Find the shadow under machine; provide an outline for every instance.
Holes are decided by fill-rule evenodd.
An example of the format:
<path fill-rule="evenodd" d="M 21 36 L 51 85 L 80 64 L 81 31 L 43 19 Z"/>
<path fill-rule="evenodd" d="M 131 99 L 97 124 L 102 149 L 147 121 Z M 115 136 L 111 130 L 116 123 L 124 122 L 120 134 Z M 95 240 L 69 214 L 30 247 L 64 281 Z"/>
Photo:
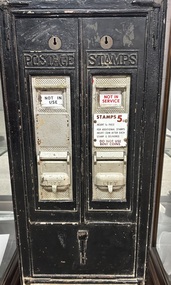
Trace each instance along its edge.
<path fill-rule="evenodd" d="M 119 284 L 145 284 L 147 255 L 152 212 L 158 123 L 159 98 L 161 81 L 161 67 L 163 48 L 164 24 L 166 1 L 135 0 L 119 1 L 110 0 L 92 1 L 46 1 L 18 1 L 0 1 L 1 31 L 1 62 L 4 96 L 6 111 L 10 165 L 21 273 L 23 284 Z"/>

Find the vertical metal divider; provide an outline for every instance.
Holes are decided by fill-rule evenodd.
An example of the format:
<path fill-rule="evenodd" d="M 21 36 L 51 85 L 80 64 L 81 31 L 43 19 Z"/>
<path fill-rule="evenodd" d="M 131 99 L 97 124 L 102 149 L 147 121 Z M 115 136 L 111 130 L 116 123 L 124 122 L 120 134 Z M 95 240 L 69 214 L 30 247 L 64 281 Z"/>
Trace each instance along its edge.
<path fill-rule="evenodd" d="M 85 149 L 84 145 L 85 139 L 85 115 L 84 110 L 85 112 L 84 93 L 84 88 L 83 84 L 84 82 L 84 78 L 83 69 L 84 71 L 83 64 L 83 45 L 82 41 L 83 37 L 82 30 L 82 19 L 80 18 L 78 18 L 78 40 L 79 44 L 78 49 L 79 69 L 78 75 L 79 81 L 79 93 L 80 101 L 79 99 L 80 105 L 80 125 L 81 123 L 80 130 L 80 147 L 81 155 L 80 153 L 81 165 L 81 170 L 80 168 L 81 173 L 80 177 L 81 181 L 80 186 L 81 184 L 80 195 L 80 203 L 79 207 L 80 211 L 80 222 L 81 224 L 84 223 L 85 216 L 84 207 L 85 200 L 84 197 L 85 193 L 84 195 L 84 165 Z"/>
<path fill-rule="evenodd" d="M 22 235 L 20 231 L 20 227 L 21 227 L 20 223 L 21 219 L 21 214 L 19 219 L 16 212 L 15 211 L 19 211 L 17 203 L 17 191 L 15 192 L 14 189 L 12 195 L 14 195 L 14 204 L 15 210 L 14 212 L 16 231 L 16 240 L 19 252 L 20 257 L 19 264 L 20 269 L 24 274 L 24 267 L 22 270 L 22 263 L 26 263 L 26 269 L 29 274 L 33 274 L 33 263 L 31 257 L 30 246 L 31 248 L 30 238 L 27 230 L 25 234 L 26 235 Z M 16 79 L 18 92 L 17 96 L 19 96 L 19 101 L 17 104 L 19 108 L 18 111 L 20 110 L 21 111 L 17 114 L 20 114 L 19 118 L 21 127 L 20 131 L 20 133 L 23 125 L 22 117 L 21 98 L 22 94 L 21 93 L 21 87 L 20 72 L 18 59 L 19 51 L 17 45 L 16 29 L 15 16 L 11 14 L 6 10 L 6 15 L 4 15 L 6 19 L 7 23 L 6 23 L 8 27 L 9 24 L 7 44 L 7 49 L 10 53 L 10 33 L 11 31 L 11 36 L 13 39 L 13 45 L 16 47 L 13 49 L 13 53 L 11 53 L 11 56 L 13 56 L 13 64 L 15 60 L 15 65 Z M 22 147 L 21 149 L 23 164 L 22 162 L 21 167 L 23 175 L 20 179 L 24 182 L 25 189 L 24 190 L 24 207 L 28 210 L 22 213 L 26 216 L 24 217 L 25 227 L 30 230 L 30 224 L 29 219 L 30 211 L 28 207 L 29 202 L 26 194 L 28 186 L 26 182 L 27 180 L 25 175 L 26 173 L 26 164 L 24 151 L 25 145 L 24 138 L 23 134 L 21 134 L 22 140 L 20 139 L 20 145 L 22 141 Z M 23 255 L 20 247 L 21 241 L 22 240 L 23 245 L 25 242 L 25 251 L 27 258 L 24 259 L 24 255 Z M 15 147 L 11 145 L 11 137 L 10 140 L 10 148 L 11 148 Z M 14 84 L 15 79 L 13 78 L 12 80 Z M 15 176 L 14 172 L 11 176 Z M 11 17 L 11 24 L 9 22 Z M 9 62 L 10 64 L 10 60 L 9 58 Z M 10 68 L 14 69 L 12 67 L 12 66 Z M 13 158 L 10 159 L 13 160 Z"/>

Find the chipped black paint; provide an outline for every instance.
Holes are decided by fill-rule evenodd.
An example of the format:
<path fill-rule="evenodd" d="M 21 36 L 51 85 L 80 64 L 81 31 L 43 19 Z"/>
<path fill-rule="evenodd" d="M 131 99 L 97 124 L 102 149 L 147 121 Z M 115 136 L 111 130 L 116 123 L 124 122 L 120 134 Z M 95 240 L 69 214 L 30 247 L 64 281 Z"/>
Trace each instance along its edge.
<path fill-rule="evenodd" d="M 0 2 L 1 55 L 4 99 L 5 101 L 9 151 L 18 246 L 20 250 L 21 271 L 24 284 L 95 284 L 142 284 L 146 277 L 147 248 L 149 244 L 149 237 L 152 212 L 157 141 L 159 101 L 164 30 L 163 21 L 166 9 L 166 1 L 114 0 L 70 0 L 62 1 L 38 0 L 22 1 L 10 0 Z M 38 201 L 37 180 L 37 164 L 35 152 L 35 144 L 32 94 L 30 77 L 36 75 L 66 75 L 71 77 L 73 161 L 73 177 L 74 201 L 66 203 L 62 201 L 53 202 L 49 201 L 42 202 Z M 92 75 L 129 74 L 131 78 L 131 100 L 130 105 L 128 142 L 129 148 L 127 178 L 127 196 L 124 202 L 116 202 L 108 201 L 104 202 L 92 201 L 91 184 L 91 159 L 93 155 L 91 151 L 91 97 Z M 61 48 L 54 52 L 49 48 L 48 41 L 54 35 L 61 39 Z M 100 40 L 105 34 L 113 39 L 111 50 L 105 50 L 101 47 Z"/>

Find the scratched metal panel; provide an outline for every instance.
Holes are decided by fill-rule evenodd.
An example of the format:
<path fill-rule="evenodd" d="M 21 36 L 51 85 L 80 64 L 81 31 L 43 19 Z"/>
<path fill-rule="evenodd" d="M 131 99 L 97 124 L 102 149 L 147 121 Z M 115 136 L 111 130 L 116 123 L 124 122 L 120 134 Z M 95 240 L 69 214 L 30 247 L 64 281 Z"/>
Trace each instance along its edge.
<path fill-rule="evenodd" d="M 26 7 L 26 8 L 30 8 L 25 12 L 29 14 L 31 14 L 30 10 L 29 9 L 33 9 L 37 8 L 38 9 L 44 9 L 46 12 L 46 9 L 63 9 L 65 10 L 61 12 L 66 14 L 68 11 L 68 9 L 71 9 L 70 13 L 74 13 L 74 9 L 93 9 L 97 11 L 101 9 L 107 9 L 105 10 L 112 9 L 118 9 L 117 11 L 120 9 L 128 10 L 132 8 L 139 12 L 141 7 L 145 6 L 146 7 L 160 7 L 162 3 L 162 0 L 133 0 L 135 1 L 129 0 L 124 1 L 116 0 L 95 0 L 97 1 L 93 2 L 90 0 L 83 0 L 85 1 L 75 0 L 74 2 L 68 1 L 63 2 L 63 0 L 59 0 L 57 5 L 56 6 L 56 1 L 50 0 L 52 1 L 46 0 L 36 0 L 38 1 L 30 0 L 26 0 L 22 2 L 21 2 L 14 0 L 10 0 L 10 5 L 14 7 L 22 6 L 22 5 Z M 6 0 L 2 0 L 1 3 L 5 3 L 8 1 Z M 40 11 L 39 13 L 43 13 L 42 12 L 41 10 Z"/>
<path fill-rule="evenodd" d="M 134 157 L 140 157 L 141 142 L 140 139 L 141 133 L 141 129 L 137 128 L 135 133 L 134 124 L 139 125 L 141 124 L 141 111 L 143 104 L 143 95 L 142 91 L 144 87 L 145 71 L 142 67 L 144 65 L 145 57 L 147 20 L 145 16 L 123 17 L 115 16 L 117 17 L 103 17 L 103 21 L 99 18 L 95 17 L 93 18 L 83 19 L 84 39 L 84 49 L 83 53 L 86 60 L 86 66 L 88 75 L 84 87 L 87 93 L 94 94 L 93 86 L 89 82 L 95 78 L 102 78 L 101 87 L 103 82 L 105 91 L 107 88 L 112 88 L 114 83 L 117 89 L 119 85 L 122 86 L 119 76 L 126 78 L 130 76 L 130 96 L 128 91 L 127 96 L 130 97 L 130 104 L 125 111 L 121 111 L 129 114 L 127 146 L 128 150 L 127 164 L 126 189 L 124 199 L 126 200 L 119 203 L 110 201 L 110 203 L 100 202 L 93 202 L 94 195 L 91 190 L 94 182 L 93 177 L 90 178 L 93 180 L 85 180 L 85 189 L 89 189 L 87 192 L 87 200 L 89 204 L 87 211 L 87 219 L 106 219 L 108 214 L 109 209 L 111 209 L 111 215 L 120 219 L 126 212 L 115 214 L 114 209 L 116 213 L 118 209 L 127 209 L 130 220 L 135 222 L 136 216 L 137 199 L 139 190 L 138 186 L 139 178 L 139 169 L 135 166 Z M 103 37 L 112 38 L 112 44 L 110 48 L 102 46 L 101 41 Z M 87 130 L 86 139 L 86 143 L 90 145 L 90 149 L 93 149 L 93 136 Z M 89 124 L 89 120 L 92 120 L 91 130 L 93 127 L 93 119 L 91 116 L 91 111 L 92 113 L 91 107 L 87 113 L 87 124 Z M 109 77 L 117 79 L 113 83 L 104 79 Z M 90 107 L 93 103 L 91 95 L 88 98 Z M 101 214 L 96 214 L 96 209 L 101 210 Z M 101 152 L 104 148 L 98 148 Z M 94 173 L 90 167 L 90 173 Z M 94 157 L 93 150 L 92 151 L 92 157 Z M 87 168 L 89 165 L 87 160 Z M 98 76 L 93 76 L 97 74 L 98 72 Z M 132 170 L 134 167 L 134 173 Z"/>
<path fill-rule="evenodd" d="M 58 114 L 58 116 L 55 115 L 57 114 L 48 114 L 48 116 L 45 114 L 41 114 L 37 115 L 37 125 L 40 125 L 37 129 L 37 137 L 40 142 L 39 143 L 39 148 L 43 147 L 44 148 L 48 146 L 58 150 L 59 147 L 64 150 L 68 148 L 69 143 L 70 139 L 70 131 L 68 127 L 66 127 L 68 124 L 69 119 L 69 115 L 67 114 Z M 46 131 L 45 133 L 45 129 L 46 127 Z"/>
<path fill-rule="evenodd" d="M 90 36 L 85 38 L 85 43 L 86 49 L 91 50 L 97 51 L 101 50 L 104 54 L 109 52 L 109 54 L 115 49 L 119 49 L 118 54 L 123 48 L 126 52 L 129 47 L 128 54 L 127 52 L 128 57 L 126 58 L 123 57 L 124 54 L 121 54 L 119 62 L 121 67 L 136 65 L 136 61 L 134 57 L 130 57 L 132 49 L 134 50 L 138 47 L 142 51 L 144 44 L 144 30 L 146 22 L 146 17 L 135 16 L 133 17 L 121 17 L 117 16 L 115 17 L 103 17 L 103 21 L 98 18 L 90 18 L 84 20 L 84 24 L 85 34 Z M 111 36 L 113 40 L 113 43 L 110 49 L 102 49 L 99 43 L 101 38 L 105 35 Z M 141 38 L 140 36 L 141 33 Z M 96 57 L 97 59 L 97 54 Z"/>
<path fill-rule="evenodd" d="M 17 46 L 19 53 L 19 65 L 20 75 L 25 69 L 25 80 L 27 84 L 26 98 L 22 96 L 22 105 L 26 104 L 27 99 L 29 102 L 29 115 L 31 118 L 31 123 L 28 129 L 33 145 L 33 150 L 37 144 L 36 150 L 38 159 L 39 152 L 58 152 L 59 154 L 64 151 L 68 151 L 70 158 L 70 190 L 66 192 L 66 200 L 63 192 L 59 192 L 59 201 L 56 194 L 51 193 L 48 197 L 48 192 L 44 192 L 44 199 L 38 199 L 35 193 L 39 192 L 37 184 L 40 179 L 40 173 L 37 166 L 35 158 L 33 158 L 33 167 L 34 179 L 28 188 L 34 188 L 33 193 L 28 190 L 28 195 L 30 203 L 36 205 L 31 215 L 34 220 L 35 216 L 39 216 L 37 209 L 42 209 L 46 210 L 46 219 L 51 217 L 51 210 L 64 209 L 70 211 L 75 211 L 76 207 L 76 186 L 79 182 L 79 176 L 76 177 L 72 170 L 79 167 L 80 162 L 77 162 L 77 155 L 72 160 L 72 151 L 76 152 L 77 139 L 75 133 L 79 127 L 79 120 L 75 118 L 80 114 L 76 110 L 78 106 L 79 92 L 77 91 L 78 83 L 77 75 L 76 71 L 78 67 L 77 63 L 78 47 L 78 20 L 76 19 L 36 17 L 19 17 L 16 21 L 16 30 Z M 61 95 L 63 103 L 55 108 L 44 105 L 41 100 L 47 94 L 56 94 Z M 61 47 L 55 51 L 49 45 L 49 40 L 57 35 L 61 42 Z M 64 219 L 62 212 L 59 215 L 55 214 L 57 219 Z M 65 203 L 62 201 L 67 200 L 71 201 L 73 198 L 73 203 Z M 78 219 L 78 213 L 77 218 L 71 215 L 71 219 Z M 43 200 L 48 200 L 48 203 L 40 202 Z M 26 160 L 29 165 L 30 158 L 29 157 Z M 73 124 L 75 128 L 72 134 Z M 59 203 L 58 204 L 53 203 L 54 200 Z M 44 215 L 42 212 L 40 215 Z"/>
<path fill-rule="evenodd" d="M 112 227 L 109 225 L 95 225 L 95 230 L 93 225 L 88 225 L 84 227 L 88 232 L 87 248 L 86 253 L 86 265 L 80 265 L 80 259 L 78 247 L 77 233 L 80 227 L 75 225 L 65 225 L 65 227 L 60 225 L 43 225 L 40 224 L 31 226 L 31 253 L 33 265 L 34 275 L 45 274 L 50 275 L 55 274 L 59 275 L 68 274 L 98 274 L 107 276 L 110 274 L 118 276 L 134 276 L 133 268 L 134 260 L 134 251 L 135 241 L 134 237 L 135 233 L 134 226 L 130 225 L 125 226 L 123 225 L 113 225 Z M 40 232 L 41 234 L 41 240 L 40 237 Z"/>

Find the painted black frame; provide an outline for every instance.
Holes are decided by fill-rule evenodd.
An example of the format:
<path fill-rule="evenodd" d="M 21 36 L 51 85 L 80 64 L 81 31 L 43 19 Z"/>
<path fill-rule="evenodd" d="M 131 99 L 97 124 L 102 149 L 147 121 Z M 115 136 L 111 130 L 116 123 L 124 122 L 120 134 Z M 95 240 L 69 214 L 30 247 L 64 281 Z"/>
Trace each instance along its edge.
<path fill-rule="evenodd" d="M 160 133 L 159 151 L 159 155 L 157 169 L 156 193 L 155 202 L 154 214 L 153 218 L 153 222 L 152 239 L 151 246 L 149 250 L 149 274 L 152 281 L 155 285 L 170 285 L 171 283 L 168 278 L 166 271 L 165 271 L 162 263 L 156 248 L 157 233 L 158 223 L 159 212 L 160 198 L 162 178 L 163 167 L 164 157 L 165 139 L 166 135 L 166 130 L 168 110 L 169 96 L 171 86 L 170 82 L 171 78 L 171 30 L 170 28 L 169 45 L 167 58 L 166 77 L 164 92 L 164 100 L 162 110 L 161 128 Z"/>
<path fill-rule="evenodd" d="M 23 160 L 23 148 L 18 141 L 23 139 L 19 127 L 22 123 L 20 118 L 15 100 L 18 99 L 17 91 L 19 91 L 14 82 L 18 82 L 18 78 L 14 64 L 10 67 L 9 62 L 15 62 L 16 59 L 14 53 L 16 42 L 11 43 L 10 39 L 16 17 L 20 15 L 24 16 L 25 10 L 28 17 L 33 15 L 29 12 L 31 8 L 36 11 L 38 18 L 42 13 L 42 7 L 44 15 L 49 16 L 49 12 L 53 18 L 55 14 L 62 14 L 66 9 L 65 17 L 71 17 L 70 8 L 70 0 L 64 5 L 63 1 L 59 1 L 59 6 L 57 11 L 55 2 L 45 1 L 12 1 L 2 1 L 2 11 L 5 11 L 2 22 L 5 27 L 5 32 L 3 33 L 4 47 L 2 51 L 2 56 L 4 59 L 3 66 L 4 86 L 5 84 L 5 75 L 15 79 L 10 85 L 5 85 L 5 99 L 8 103 L 6 111 L 6 117 L 8 122 L 18 122 L 14 125 L 8 125 L 8 140 L 10 152 L 11 167 L 11 171 L 13 186 L 13 193 L 15 209 L 16 210 L 16 206 L 21 207 L 22 217 L 22 221 L 18 219 L 16 211 L 16 226 L 22 228 L 22 224 L 27 216 L 27 208 L 23 207 L 26 205 L 26 197 L 19 197 L 19 195 L 15 190 L 17 184 L 21 192 L 25 181 L 22 177 L 22 171 L 25 171 L 24 167 L 20 169 L 17 168 L 18 162 Z M 141 168 L 140 186 L 146 188 L 146 185 L 150 185 L 148 195 L 140 195 L 140 207 L 141 215 L 139 218 L 139 232 L 141 232 L 142 248 L 137 245 L 139 252 L 138 260 L 145 260 L 145 247 L 149 240 L 150 234 L 146 226 L 151 227 L 151 218 L 152 214 L 151 210 L 153 206 L 153 190 L 155 175 L 155 165 L 157 145 L 157 138 L 159 114 L 158 114 L 160 95 L 161 84 L 154 85 L 153 76 L 148 79 L 150 83 L 145 85 L 145 89 L 153 95 L 151 101 L 147 95 L 143 103 L 155 109 L 153 116 L 155 123 L 147 123 L 146 119 L 151 115 L 149 108 L 148 112 L 144 112 L 142 118 L 142 136 L 146 142 L 142 146 L 142 156 L 144 165 Z M 162 32 L 164 27 L 163 20 L 166 8 L 166 2 L 146 0 L 137 0 L 129 1 L 122 1 L 122 9 L 127 12 L 128 16 L 134 15 L 140 12 L 144 15 L 150 14 L 148 19 L 153 21 L 150 36 L 152 40 L 152 45 L 148 45 L 149 51 L 149 55 L 148 59 L 152 69 L 154 60 L 155 60 L 157 73 L 161 78 L 161 61 L 163 50 L 164 35 Z M 97 6 L 90 1 L 84 1 L 84 3 L 77 1 L 73 3 L 72 9 L 77 9 L 74 17 L 91 15 L 93 16 L 97 14 L 103 16 L 104 11 L 101 7 L 99 1 L 99 11 L 96 10 Z M 121 12 L 119 0 L 113 1 L 106 0 L 107 8 L 112 10 L 107 13 L 113 16 Z M 26 246 L 25 255 L 23 255 L 23 263 L 30 270 L 28 262 L 27 237 L 23 230 L 18 233 L 18 242 L 22 236 L 23 248 Z M 137 270 L 137 275 L 143 276 L 144 271 L 143 263 Z M 159 52 L 159 60 L 157 63 L 155 57 L 151 56 L 156 48 Z M 154 18 L 150 18 L 153 7 L 155 9 Z M 156 23 L 160 23 L 160 30 L 156 32 Z M 14 98 L 11 102 L 8 94 L 14 94 Z M 151 149 L 153 153 L 146 153 L 145 149 Z M 163 5 L 160 13 L 156 10 L 160 9 L 160 5 Z M 16 153 L 18 154 L 17 161 L 14 158 Z M 29 275 L 26 269 L 25 275 Z M 105 282 L 113 282 L 110 279 Z M 140 282 L 135 280 L 129 282 Z M 152 165 L 152 168 L 146 166 Z M 48 8 L 48 13 L 45 12 Z M 8 112 L 12 110 L 15 112 Z"/>

